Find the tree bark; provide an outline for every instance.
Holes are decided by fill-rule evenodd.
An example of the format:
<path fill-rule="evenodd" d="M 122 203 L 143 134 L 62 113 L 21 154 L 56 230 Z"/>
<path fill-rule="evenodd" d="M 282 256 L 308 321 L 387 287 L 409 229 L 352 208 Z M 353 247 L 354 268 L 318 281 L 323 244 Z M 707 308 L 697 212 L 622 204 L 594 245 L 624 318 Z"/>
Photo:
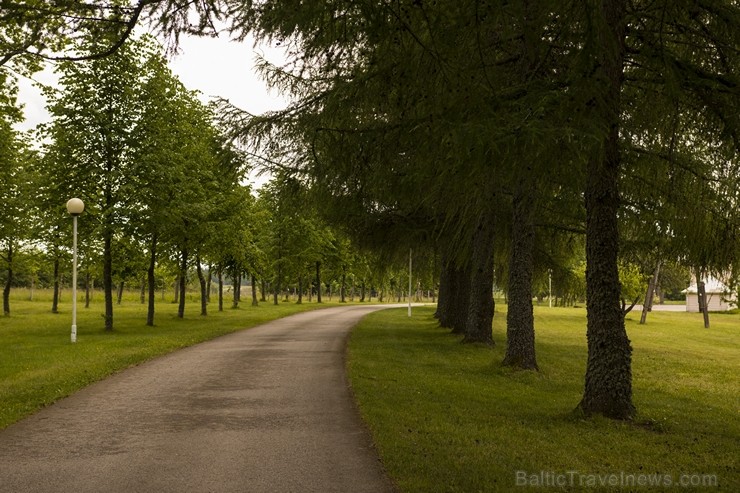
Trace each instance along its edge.
<path fill-rule="evenodd" d="M 180 274 L 178 273 L 175 279 L 174 286 L 174 299 L 173 303 L 177 304 L 179 303 L 180 293 Z"/>
<path fill-rule="evenodd" d="M 298 283 L 298 298 L 296 303 L 298 304 L 302 304 L 303 292 L 303 276 L 299 274 Z"/>
<path fill-rule="evenodd" d="M 9 240 L 8 244 L 7 255 L 6 262 L 7 260 L 7 275 L 6 282 L 4 287 L 3 294 L 4 315 L 9 317 L 10 313 L 10 302 L 9 297 L 12 284 L 13 280 L 13 247 L 12 240 Z"/>
<path fill-rule="evenodd" d="M 104 244 L 103 261 L 103 284 L 105 312 L 104 316 L 105 326 L 105 331 L 113 331 L 113 289 L 112 266 L 112 226 L 109 218 L 105 218 L 106 223 L 103 229 Z"/>
<path fill-rule="evenodd" d="M 186 243 L 187 239 L 183 244 L 181 251 L 181 260 L 179 278 L 179 285 L 180 297 L 178 307 L 178 318 L 184 318 L 185 302 L 185 295 L 187 279 L 187 267 L 189 251 Z"/>
<path fill-rule="evenodd" d="M 59 257 L 58 252 L 55 248 L 55 256 L 53 266 L 53 275 L 54 281 L 53 288 L 52 313 L 58 313 L 59 293 L 60 288 L 59 275 Z"/>
<path fill-rule="evenodd" d="M 640 321 L 639 323 L 643 326 L 646 322 L 647 313 L 652 310 L 652 303 L 655 291 L 658 281 L 661 264 L 661 261 L 658 261 L 652 277 L 648 285 Z"/>
<path fill-rule="evenodd" d="M 233 295 L 232 308 L 234 309 L 238 308 L 239 304 L 239 297 L 241 286 L 241 275 L 237 267 L 234 267 L 232 277 L 233 291 Z"/>
<path fill-rule="evenodd" d="M 538 370 L 535 351 L 535 335 L 532 296 L 532 280 L 533 276 L 535 231 L 534 222 L 534 195 L 528 188 L 523 178 L 519 183 L 513 198 L 513 206 L 508 290 L 509 302 L 507 317 L 507 340 L 506 351 L 503 361 L 503 365 L 524 369 Z"/>
<path fill-rule="evenodd" d="M 705 285 L 704 281 L 702 280 L 705 276 L 702 269 L 696 269 L 697 283 L 697 291 L 698 303 L 699 309 L 703 316 L 704 326 L 706 328 L 710 328 L 710 324 L 709 317 L 707 299 Z"/>
<path fill-rule="evenodd" d="M 449 327 L 449 311 L 450 299 L 452 294 L 451 285 L 453 281 L 453 275 L 454 267 L 451 263 L 447 261 L 446 256 L 443 256 L 441 265 L 440 276 L 439 291 L 437 303 L 437 308 L 433 316 L 438 319 L 441 327 Z"/>
<path fill-rule="evenodd" d="M 89 308 L 91 299 L 91 278 L 89 270 L 86 270 L 85 283 L 85 308 Z"/>
<path fill-rule="evenodd" d="M 492 346 L 494 342 L 492 336 L 492 325 L 494 310 L 494 303 L 492 290 L 493 282 L 493 259 L 494 237 L 493 219 L 492 214 L 486 214 L 481 217 L 473 238 L 471 261 L 471 274 L 469 288 L 467 318 L 465 328 L 464 343 L 481 343 Z"/>
<path fill-rule="evenodd" d="M 253 273 L 251 276 L 251 286 L 252 300 L 251 305 L 254 306 L 258 306 L 258 301 L 257 292 L 256 281 L 257 283 L 256 277 Z"/>
<path fill-rule="evenodd" d="M 322 303 L 321 290 L 322 292 L 321 285 L 322 287 L 321 282 L 320 270 L 321 262 L 317 260 L 316 265 L 316 276 L 317 298 L 317 303 Z"/>
<path fill-rule="evenodd" d="M 217 273 L 218 291 L 218 311 L 221 312 L 223 311 L 223 267 L 219 264 Z"/>
<path fill-rule="evenodd" d="M 124 290 L 124 286 L 125 284 L 123 280 L 119 283 L 119 284 L 117 292 L 117 304 L 120 305 L 121 303 Z"/>
<path fill-rule="evenodd" d="M 200 289 L 201 312 L 201 316 L 207 316 L 207 297 L 208 299 L 207 290 L 207 282 L 202 269 L 200 256 L 199 253 L 196 253 L 196 270 L 199 281 Z"/>
<path fill-rule="evenodd" d="M 282 274 L 280 265 L 278 266 L 276 278 L 273 293 L 273 304 L 278 306 L 279 302 L 279 296 L 281 289 L 281 278 Z"/>
<path fill-rule="evenodd" d="M 619 127 L 621 107 L 620 94 L 622 84 L 626 14 L 625 0 L 602 0 L 597 3 L 600 10 L 594 16 L 601 21 L 596 24 L 596 56 L 594 74 L 589 76 L 596 92 L 595 103 L 607 130 L 602 142 L 603 152 L 594 152 L 587 165 L 585 198 L 586 216 L 586 249 L 587 325 L 588 357 L 583 396 L 578 408 L 586 415 L 599 414 L 615 419 L 627 420 L 634 418 L 635 410 L 632 400 L 631 345 L 626 333 L 623 314 L 620 304 L 620 285 L 617 265 L 619 238 L 617 215 L 619 208 L 618 184 L 620 169 L 619 140 Z"/>
<path fill-rule="evenodd" d="M 346 268 L 344 265 L 342 268 L 341 284 L 340 293 L 340 302 L 342 303 L 346 303 Z"/>
<path fill-rule="evenodd" d="M 208 267 L 207 285 L 206 292 L 206 300 L 209 304 L 211 302 L 210 298 L 212 286 L 212 279 L 213 269 L 211 264 L 209 264 Z"/>
<path fill-rule="evenodd" d="M 449 325 L 442 325 L 451 327 L 451 332 L 455 334 L 464 334 L 466 329 L 468 317 L 468 311 L 470 299 L 470 285 L 472 276 L 472 272 L 470 263 L 466 263 L 463 267 L 458 266 L 451 272 L 452 276 L 451 289 L 452 290 L 449 309 Z"/>
<path fill-rule="evenodd" d="M 146 326 L 154 326 L 155 306 L 155 292 L 156 288 L 155 269 L 156 265 L 157 243 L 158 238 L 157 234 L 153 234 L 150 245 L 150 253 L 149 264 L 147 270 L 148 298 L 147 317 Z"/>

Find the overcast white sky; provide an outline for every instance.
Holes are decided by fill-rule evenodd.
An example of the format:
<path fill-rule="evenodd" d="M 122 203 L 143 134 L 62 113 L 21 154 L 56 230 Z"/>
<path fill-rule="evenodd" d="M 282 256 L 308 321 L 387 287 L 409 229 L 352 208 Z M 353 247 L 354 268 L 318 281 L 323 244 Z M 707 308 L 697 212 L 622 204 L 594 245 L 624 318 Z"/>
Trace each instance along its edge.
<path fill-rule="evenodd" d="M 280 62 L 282 52 L 277 48 L 263 47 L 255 49 L 252 42 L 237 43 L 221 38 L 182 37 L 180 45 L 180 54 L 173 57 L 170 61 L 170 67 L 188 89 L 201 91 L 206 99 L 213 96 L 218 96 L 228 99 L 236 106 L 252 113 L 259 114 L 269 110 L 282 108 L 286 105 L 285 100 L 274 92 L 268 91 L 265 85 L 257 75 L 253 68 L 256 55 L 261 52 L 268 60 Z M 48 120 L 49 116 L 45 109 L 45 102 L 40 92 L 30 80 L 23 78 L 20 82 L 20 100 L 25 106 L 26 122 L 22 125 L 22 129 L 29 129 L 42 122 Z M 35 74 L 34 78 L 43 84 L 54 84 L 53 70 L 49 68 L 43 72 Z"/>

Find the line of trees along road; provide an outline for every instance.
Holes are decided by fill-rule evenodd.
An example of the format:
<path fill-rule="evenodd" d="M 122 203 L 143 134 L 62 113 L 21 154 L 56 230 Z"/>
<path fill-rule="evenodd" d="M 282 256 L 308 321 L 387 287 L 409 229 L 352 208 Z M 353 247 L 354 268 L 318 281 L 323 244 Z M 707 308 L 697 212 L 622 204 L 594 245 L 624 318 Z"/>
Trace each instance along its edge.
<path fill-rule="evenodd" d="M 250 279 L 253 290 L 252 304 L 258 304 L 256 285 L 271 286 L 276 304 L 284 292 L 318 294 L 338 283 L 337 297 L 345 302 L 351 282 L 365 302 L 371 289 L 387 293 L 398 274 L 355 249 L 343 234 L 320 219 L 300 188 L 277 180 L 256 193 L 242 184 L 250 167 L 243 152 L 230 143 L 216 122 L 213 110 L 200 102 L 196 93 L 186 90 L 168 68 L 160 46 L 152 38 L 129 39 L 110 56 L 58 62 L 59 86 L 45 89 L 52 120 L 35 131 L 35 135 L 21 134 L 12 128 L 21 116 L 15 103 L 15 88 L 8 84 L 2 122 L 4 214 L 0 238 L 3 249 L 5 315 L 10 315 L 10 289 L 14 286 L 53 283 L 52 311 L 57 313 L 63 274 L 70 271 L 71 222 L 63 206 L 68 197 L 80 197 L 87 206 L 79 222 L 81 280 L 88 300 L 92 282 L 102 278 L 105 307 L 105 330 L 113 330 L 116 295 L 119 303 L 126 283 L 141 286 L 142 300 L 148 302 L 147 325 L 154 325 L 156 292 L 164 288 L 162 279 L 175 280 L 179 317 L 185 316 L 186 287 L 194 280 L 200 294 L 200 315 L 207 315 L 211 283 L 214 272 L 219 286 L 218 310 L 223 310 L 223 277 L 235 284 L 233 306 L 238 308 L 241 279 Z M 431 266 L 415 275 L 427 289 L 435 289 Z M 80 44 L 80 59 L 101 41 L 90 39 Z M 34 137 L 37 149 L 31 150 Z"/>
<path fill-rule="evenodd" d="M 228 2 L 239 14 L 229 26 L 237 37 L 251 31 L 261 39 L 276 39 L 288 46 L 288 60 L 280 66 L 262 65 L 268 82 L 292 95 L 294 104 L 283 112 L 251 118 L 233 109 L 231 116 L 237 137 L 264 150 L 279 169 L 308 184 L 323 200 L 329 217 L 362 237 L 403 250 L 419 242 L 437 249 L 444 260 L 439 321 L 462 333 L 465 341 L 491 344 L 493 266 L 495 258 L 506 258 L 509 307 L 505 364 L 536 369 L 532 302 L 535 273 L 554 268 L 560 253 L 549 249 L 575 233 L 585 236 L 588 361 L 580 410 L 620 419 L 633 418 L 631 348 L 623 320 L 628 304 L 620 282 L 620 265 L 635 259 L 678 259 L 705 272 L 738 268 L 738 86 L 740 14 L 736 2 L 628 2 L 620 0 L 577 2 L 416 1 L 366 2 L 348 0 L 319 5 L 300 2 Z M 537 239 L 555 237 L 547 246 Z"/>
<path fill-rule="evenodd" d="M 154 20 L 166 34 L 213 32 L 216 17 L 235 40 L 251 35 L 286 46 L 286 61 L 280 66 L 260 65 L 268 83 L 293 98 L 287 110 L 259 116 L 248 115 L 224 103 L 217 110 L 230 139 L 256 148 L 280 180 L 279 190 L 298 188 L 309 203 L 321 205 L 321 218 L 388 258 L 402 258 L 410 248 L 430 250 L 441 261 L 439 323 L 462 334 L 464 341 L 492 345 L 493 281 L 508 290 L 507 346 L 504 365 L 537 369 L 532 304 L 533 284 L 547 272 L 560 274 L 581 257 L 585 263 L 588 359 L 580 411 L 629 420 L 637 413 L 632 400 L 631 347 L 623 322 L 628 302 L 635 300 L 620 280 L 637 263 L 647 276 L 661 263 L 679 262 L 701 273 L 737 270 L 740 263 L 738 162 L 740 115 L 740 14 L 737 0 L 627 2 L 622 0 L 516 2 L 460 0 L 373 2 L 346 0 L 331 2 L 220 0 L 194 3 L 183 0 L 141 0 L 122 4 L 112 38 L 120 38 L 139 15 Z M 298 256 L 285 253 L 284 245 L 302 242 L 284 232 L 271 242 L 278 286 L 297 257 L 304 263 L 313 255 L 309 246 Z M 11 63 L 13 50 L 26 54 L 44 47 L 18 29 L 0 61 Z M 200 242 L 188 226 L 169 240 L 185 263 Z M 291 210 L 285 198 L 271 192 L 264 197 L 276 207 Z M 117 210 L 101 208 L 100 213 L 114 225 Z M 193 212 L 195 218 L 210 218 L 206 207 Z M 27 28 L 27 18 L 9 19 Z M 61 1 L 60 10 L 76 8 Z M 323 262 L 316 260 L 317 279 Z"/>

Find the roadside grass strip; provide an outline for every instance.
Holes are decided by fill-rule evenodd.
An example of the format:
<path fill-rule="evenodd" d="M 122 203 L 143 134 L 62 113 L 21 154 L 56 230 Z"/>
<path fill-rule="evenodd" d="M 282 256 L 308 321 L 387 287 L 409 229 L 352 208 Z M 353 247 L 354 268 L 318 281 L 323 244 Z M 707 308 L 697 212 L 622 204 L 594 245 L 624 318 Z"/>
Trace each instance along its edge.
<path fill-rule="evenodd" d="M 114 330 L 105 333 L 102 300 L 92 304 L 90 308 L 78 308 L 77 325 L 77 343 L 70 343 L 71 319 L 71 303 L 60 305 L 58 314 L 50 313 L 51 304 L 41 292 L 35 302 L 13 299 L 11 316 L 0 317 L 0 429 L 76 391 L 113 373 L 178 349 L 303 311 L 339 305 L 335 302 L 319 304 L 285 302 L 276 306 L 267 301 L 253 308 L 249 300 L 237 309 L 230 308 L 230 299 L 223 312 L 218 312 L 216 303 L 209 304 L 209 316 L 200 316 L 200 305 L 196 302 L 188 303 L 184 319 L 177 318 L 177 304 L 162 301 L 156 304 L 155 327 L 146 326 L 146 306 L 136 301 L 133 296 L 114 306 Z"/>
<path fill-rule="evenodd" d="M 634 422 L 618 422 L 598 417 L 584 418 L 573 411 L 581 398 L 587 353 L 585 309 L 535 307 L 536 345 L 540 372 L 518 371 L 500 366 L 505 350 L 505 305 L 499 302 L 494 322 L 495 348 L 460 344 L 460 339 L 437 325 L 433 307 L 417 308 L 410 319 L 404 310 L 387 310 L 371 314 L 354 329 L 349 344 L 348 368 L 354 394 L 387 470 L 402 492 L 621 491 L 740 491 L 738 456 L 740 449 L 740 399 L 738 373 L 740 369 L 740 314 L 712 314 L 711 329 L 704 329 L 700 314 L 652 312 L 645 326 L 638 325 L 640 313 L 627 315 L 627 330 L 633 346 L 633 392 L 639 415 Z"/>

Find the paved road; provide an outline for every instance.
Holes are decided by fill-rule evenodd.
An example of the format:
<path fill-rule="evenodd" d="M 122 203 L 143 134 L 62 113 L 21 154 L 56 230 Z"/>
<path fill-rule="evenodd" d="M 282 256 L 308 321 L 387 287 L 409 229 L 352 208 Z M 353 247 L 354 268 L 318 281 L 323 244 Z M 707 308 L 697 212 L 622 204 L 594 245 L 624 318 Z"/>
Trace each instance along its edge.
<path fill-rule="evenodd" d="M 89 387 L 0 432 L 0 492 L 35 492 L 379 492 L 394 491 L 384 473 L 350 396 L 344 369 L 344 349 L 348 331 L 362 316 L 387 306 L 350 306 L 303 313 L 189 348 L 121 373 Z"/>

